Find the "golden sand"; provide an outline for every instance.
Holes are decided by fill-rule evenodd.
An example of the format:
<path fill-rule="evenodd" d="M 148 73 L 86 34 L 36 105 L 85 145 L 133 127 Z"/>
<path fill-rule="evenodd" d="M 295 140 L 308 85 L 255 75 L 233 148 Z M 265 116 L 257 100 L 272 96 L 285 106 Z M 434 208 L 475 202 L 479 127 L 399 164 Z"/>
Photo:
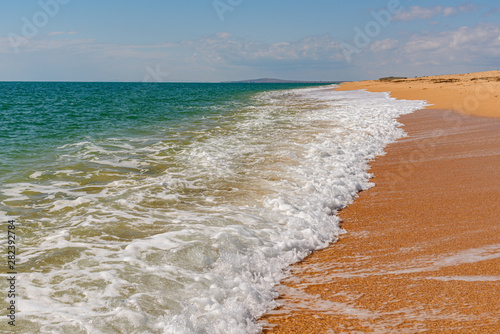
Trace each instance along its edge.
<path fill-rule="evenodd" d="M 399 118 L 409 136 L 389 145 L 386 156 L 380 157 L 371 163 L 375 187 L 362 193 L 354 203 L 340 213 L 347 234 L 329 248 L 315 253 L 291 269 L 292 275 L 279 286 L 281 308 L 271 311 L 261 319 L 268 333 L 500 333 L 500 119 L 469 116 L 443 110 L 422 110 Z"/>
<path fill-rule="evenodd" d="M 500 117 L 500 71 L 489 71 L 489 72 L 423 77 L 401 80 L 382 81 L 378 80 L 343 83 L 337 90 L 346 90 L 365 89 L 375 92 L 391 92 L 391 96 L 399 99 L 420 100 L 426 100 L 433 104 L 429 109 L 452 109 L 463 113 L 484 116 L 489 116 Z"/>

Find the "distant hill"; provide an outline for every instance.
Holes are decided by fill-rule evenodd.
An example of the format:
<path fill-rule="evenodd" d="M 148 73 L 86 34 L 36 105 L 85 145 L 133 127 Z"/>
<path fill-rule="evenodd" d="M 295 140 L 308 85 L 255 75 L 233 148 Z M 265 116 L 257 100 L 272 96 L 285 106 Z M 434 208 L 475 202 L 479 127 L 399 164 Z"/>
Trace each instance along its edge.
<path fill-rule="evenodd" d="M 223 83 L 309 83 L 314 84 L 312 83 L 335 84 L 343 82 L 341 81 L 306 81 L 290 80 L 286 80 L 271 78 L 262 78 L 258 79 L 254 79 L 238 81 L 227 81 Z"/>

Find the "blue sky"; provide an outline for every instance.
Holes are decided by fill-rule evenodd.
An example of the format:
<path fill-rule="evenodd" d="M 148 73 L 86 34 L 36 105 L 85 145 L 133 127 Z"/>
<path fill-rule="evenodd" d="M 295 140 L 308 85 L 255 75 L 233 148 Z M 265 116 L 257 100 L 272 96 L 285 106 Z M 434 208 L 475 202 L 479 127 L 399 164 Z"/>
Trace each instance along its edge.
<path fill-rule="evenodd" d="M 500 69 L 500 3 L 496 0 L 470 1 L 365 0 L 347 1 L 319 0 L 136 0 L 25 0 L 21 1 L 1 1 L 0 6 L 0 81 L 207 81 L 212 82 L 267 77 L 303 80 L 359 80 L 391 75 L 414 76 L 470 72 Z"/>

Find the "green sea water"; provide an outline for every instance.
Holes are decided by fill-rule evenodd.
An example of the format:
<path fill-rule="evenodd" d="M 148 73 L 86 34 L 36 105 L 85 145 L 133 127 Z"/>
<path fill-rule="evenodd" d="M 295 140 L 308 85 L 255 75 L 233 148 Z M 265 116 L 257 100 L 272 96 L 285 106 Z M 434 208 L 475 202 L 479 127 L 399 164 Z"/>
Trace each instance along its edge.
<path fill-rule="evenodd" d="M 180 131 L 194 127 L 198 124 L 205 128 L 215 125 L 209 122 L 205 123 L 200 120 L 237 111 L 250 103 L 249 98 L 254 94 L 260 91 L 295 88 L 301 86 L 296 84 L 214 84 L 192 83 L 82 83 L 36 82 L 0 82 L 0 139 L 2 146 L 0 154 L 0 176 L 5 177 L 8 173 L 10 177 L 22 170 L 28 171 L 54 162 L 57 152 L 57 148 L 66 144 L 90 139 L 101 140 L 126 136 L 137 137 Z"/>
<path fill-rule="evenodd" d="M 370 187 L 367 161 L 382 152 L 384 145 L 402 135 L 394 117 L 423 107 L 421 101 L 397 101 L 384 94 L 361 92 L 332 92 L 332 86 L 289 84 L 131 83 L 74 83 L 2 82 L 0 86 L 0 219 L 2 225 L 0 245 L 7 247 L 7 221 L 16 220 L 16 333 L 258 333 L 261 327 L 256 318 L 276 305 L 274 286 L 283 278 L 286 267 L 334 240 L 342 232 L 336 212 L 352 201 L 358 191 Z M 0 329 L 8 328 L 7 307 L 0 307 Z M 0 263 L 1 274 L 7 275 L 7 261 Z M 8 291 L 8 281 L 1 280 L 0 291 Z"/>

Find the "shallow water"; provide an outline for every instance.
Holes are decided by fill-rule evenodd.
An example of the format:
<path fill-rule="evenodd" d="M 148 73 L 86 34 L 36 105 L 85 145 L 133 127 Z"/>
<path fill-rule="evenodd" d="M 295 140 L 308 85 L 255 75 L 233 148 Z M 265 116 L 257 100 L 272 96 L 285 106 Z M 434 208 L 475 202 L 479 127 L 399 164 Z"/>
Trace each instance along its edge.
<path fill-rule="evenodd" d="M 2 151 L 0 155 L 0 218 L 4 221 L 16 219 L 19 255 L 16 299 L 18 306 L 17 328 L 20 332 L 45 333 L 258 333 L 261 329 L 254 319 L 276 305 L 274 287 L 284 275 L 283 270 L 316 249 L 324 247 L 341 233 L 335 213 L 354 199 L 357 192 L 370 187 L 367 162 L 382 152 L 385 145 L 403 135 L 394 118 L 425 106 L 421 101 L 396 101 L 384 93 L 352 92 L 334 92 L 322 86 L 303 88 L 287 85 L 47 83 L 2 83 L 0 87 Z M 2 282 L 0 287 L 3 292 L 8 283 Z"/>

